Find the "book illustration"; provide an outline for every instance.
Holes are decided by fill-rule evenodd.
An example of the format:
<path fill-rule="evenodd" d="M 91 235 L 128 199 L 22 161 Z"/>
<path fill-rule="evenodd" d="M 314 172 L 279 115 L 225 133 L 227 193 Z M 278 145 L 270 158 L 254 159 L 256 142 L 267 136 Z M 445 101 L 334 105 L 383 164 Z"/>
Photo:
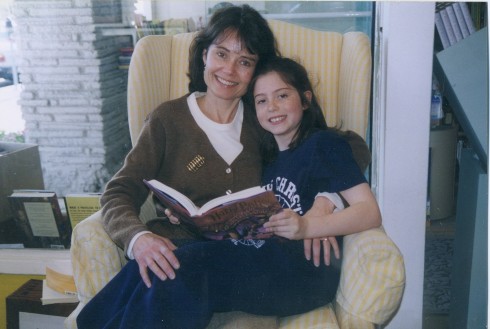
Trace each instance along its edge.
<path fill-rule="evenodd" d="M 273 235 L 264 231 L 262 226 L 271 216 L 282 209 L 273 192 L 258 186 L 213 199 L 206 203 L 201 207 L 197 207 L 189 198 L 176 190 L 156 180 L 144 181 L 156 198 L 166 207 L 171 209 L 178 218 L 192 231 L 210 239 L 219 240 L 230 238 L 237 239 L 264 239 Z"/>
<path fill-rule="evenodd" d="M 49 248 L 62 249 L 69 248 L 71 236 L 71 226 L 67 218 L 63 215 L 60 204 L 62 200 L 58 200 L 56 193 L 47 191 L 15 190 L 9 197 L 11 208 L 15 216 L 15 221 L 25 237 L 24 245 L 29 248 Z"/>
<path fill-rule="evenodd" d="M 77 224 L 97 211 L 101 208 L 100 201 L 101 193 L 79 193 L 75 194 L 67 194 L 64 199 L 66 204 L 67 212 L 72 228 L 74 228 Z"/>

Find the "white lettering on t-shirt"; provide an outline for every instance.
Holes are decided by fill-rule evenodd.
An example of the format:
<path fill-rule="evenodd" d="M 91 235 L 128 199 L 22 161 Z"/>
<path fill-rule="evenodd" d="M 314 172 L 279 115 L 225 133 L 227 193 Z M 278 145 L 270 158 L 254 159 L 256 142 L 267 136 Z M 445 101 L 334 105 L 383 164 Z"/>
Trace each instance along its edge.
<path fill-rule="evenodd" d="M 284 177 L 276 177 L 276 179 L 271 181 L 271 183 L 266 185 L 266 190 L 272 190 L 275 192 L 276 196 L 283 207 L 284 208 L 289 208 L 300 214 L 304 214 L 303 213 L 300 196 L 297 192 L 297 188 L 295 183 L 290 181 Z"/>

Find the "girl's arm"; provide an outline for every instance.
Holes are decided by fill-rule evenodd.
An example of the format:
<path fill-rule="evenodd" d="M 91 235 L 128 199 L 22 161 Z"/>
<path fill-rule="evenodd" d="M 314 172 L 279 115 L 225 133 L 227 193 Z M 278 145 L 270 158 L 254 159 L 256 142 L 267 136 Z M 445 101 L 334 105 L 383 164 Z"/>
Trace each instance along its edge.
<path fill-rule="evenodd" d="M 332 236 L 352 234 L 373 228 L 381 226 L 381 214 L 376 200 L 367 183 L 362 183 L 340 193 L 350 206 L 340 211 L 328 215 L 306 214 L 303 218 L 291 210 L 287 209 L 278 214 L 272 216 L 264 226 L 268 231 L 280 236 L 291 239 L 308 239 Z"/>

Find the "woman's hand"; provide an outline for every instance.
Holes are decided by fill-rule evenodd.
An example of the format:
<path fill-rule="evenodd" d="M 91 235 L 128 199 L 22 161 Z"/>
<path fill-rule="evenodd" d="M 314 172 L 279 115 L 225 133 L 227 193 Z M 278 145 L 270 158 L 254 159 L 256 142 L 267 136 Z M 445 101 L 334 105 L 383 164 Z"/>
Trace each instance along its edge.
<path fill-rule="evenodd" d="M 340 250 L 337 241 L 335 237 L 329 237 L 325 238 L 305 239 L 304 242 L 304 250 L 305 256 L 307 260 L 311 260 L 313 255 L 313 262 L 316 267 L 320 266 L 321 249 L 323 246 L 323 260 L 325 265 L 328 266 L 330 265 L 331 253 L 331 249 L 333 249 L 335 258 L 340 260 Z"/>
<path fill-rule="evenodd" d="M 171 210 L 167 208 L 164 212 L 165 214 L 168 218 L 170 222 L 171 223 L 175 225 L 179 225 L 180 223 L 180 219 L 173 215 Z"/>
<path fill-rule="evenodd" d="M 132 248 L 133 255 L 139 266 L 140 274 L 146 286 L 149 288 L 151 287 L 151 281 L 147 272 L 148 268 L 158 277 L 162 280 L 166 280 L 167 278 L 174 279 L 176 275 L 175 271 L 181 266 L 173 251 L 177 248 L 170 240 L 152 233 L 146 233 L 137 238 Z"/>
<path fill-rule="evenodd" d="M 330 266 L 331 253 L 331 249 L 333 249 L 335 258 L 340 260 L 340 249 L 337 241 L 335 237 L 323 237 L 325 238 L 304 239 L 304 251 L 306 259 L 311 260 L 313 256 L 313 262 L 316 267 L 320 266 L 321 249 L 323 246 L 323 261 L 326 266 Z M 305 215 L 306 218 L 310 216 L 325 216 L 333 213 L 335 206 L 331 200 L 322 196 L 318 196 L 315 201 L 312 207 Z"/>

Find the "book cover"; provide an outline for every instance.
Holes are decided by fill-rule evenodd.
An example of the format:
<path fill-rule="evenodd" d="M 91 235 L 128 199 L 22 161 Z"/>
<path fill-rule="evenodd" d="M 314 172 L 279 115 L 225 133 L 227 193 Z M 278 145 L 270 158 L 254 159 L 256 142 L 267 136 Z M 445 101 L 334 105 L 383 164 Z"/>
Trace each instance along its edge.
<path fill-rule="evenodd" d="M 230 238 L 237 239 L 264 239 L 273 235 L 264 231 L 262 226 L 268 218 L 282 209 L 273 192 L 258 186 L 213 199 L 208 202 L 201 207 L 197 207 L 189 198 L 172 188 L 156 180 L 146 181 L 144 181 L 156 198 L 166 207 L 171 209 L 181 222 L 191 230 L 210 239 L 219 240 Z"/>
<path fill-rule="evenodd" d="M 91 215 L 97 211 L 101 208 L 100 201 L 101 193 L 76 193 L 72 194 L 68 194 L 65 196 L 65 200 L 67 211 L 68 216 L 71 224 L 72 229 L 80 222 Z"/>
<path fill-rule="evenodd" d="M 62 214 L 60 203 L 55 192 L 46 191 L 20 190 L 15 190 L 9 197 L 9 202 L 17 224 L 25 236 L 24 246 L 28 248 L 47 248 L 62 249 L 69 248 L 71 236 L 71 226 L 69 220 Z"/>

